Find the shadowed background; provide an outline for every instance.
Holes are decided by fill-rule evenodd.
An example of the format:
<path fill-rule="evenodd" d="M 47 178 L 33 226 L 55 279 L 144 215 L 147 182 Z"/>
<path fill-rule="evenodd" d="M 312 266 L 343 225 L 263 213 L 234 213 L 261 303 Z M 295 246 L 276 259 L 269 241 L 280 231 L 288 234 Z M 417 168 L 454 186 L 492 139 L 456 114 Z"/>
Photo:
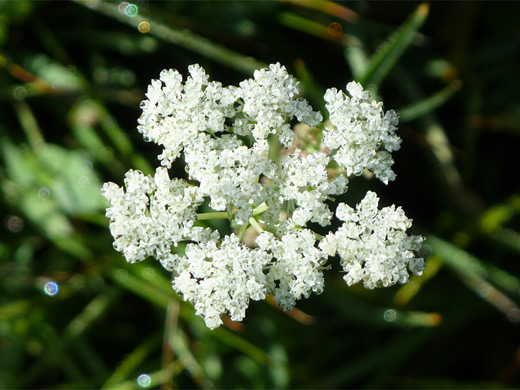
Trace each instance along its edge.
<path fill-rule="evenodd" d="M 463 2 L 422 4 L 413 2 L 235 1 L 108 2 L 79 0 L 68 2 L 0 1 L 0 376 L 0 388 L 518 388 L 520 384 L 520 165 L 517 152 L 520 135 L 520 48 L 519 3 Z M 402 116 L 398 133 L 403 139 L 401 150 L 393 154 L 397 179 L 388 186 L 363 177 L 352 179 L 346 200 L 354 206 L 369 188 L 381 195 L 383 205 L 402 205 L 408 217 L 415 219 L 413 233 L 425 235 L 426 272 L 406 285 L 370 291 L 359 286 L 347 287 L 339 272 L 328 272 L 324 294 L 300 301 L 294 311 L 284 313 L 271 301 L 253 302 L 243 323 L 230 322 L 215 331 L 208 330 L 189 304 L 180 300 L 171 289 L 170 276 L 153 258 L 131 266 L 114 250 L 99 190 L 105 180 L 122 184 L 124 173 L 131 168 L 153 173 L 159 148 L 144 141 L 135 128 L 148 83 L 166 68 L 175 68 L 185 75 L 189 64 L 200 63 L 213 79 L 232 85 L 252 76 L 253 70 L 278 61 L 300 80 L 303 94 L 316 109 L 324 109 L 322 95 L 330 86 L 343 90 L 347 82 L 355 78 Z M 183 166 L 177 162 L 172 173 L 183 176 Z"/>

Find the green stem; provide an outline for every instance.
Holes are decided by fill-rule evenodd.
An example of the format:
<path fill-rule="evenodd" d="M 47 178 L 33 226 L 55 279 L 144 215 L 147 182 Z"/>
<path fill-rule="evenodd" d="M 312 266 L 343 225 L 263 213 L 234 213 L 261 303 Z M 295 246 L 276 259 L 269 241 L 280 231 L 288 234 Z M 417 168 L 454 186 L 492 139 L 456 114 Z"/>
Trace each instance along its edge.
<path fill-rule="evenodd" d="M 197 216 L 197 220 L 201 220 L 222 219 L 230 219 L 228 212 L 210 212 L 206 213 L 198 213 Z M 252 216 L 256 216 L 265 212 L 269 208 L 264 202 L 255 208 L 254 208 L 252 212 Z"/>
<path fill-rule="evenodd" d="M 229 219 L 229 216 L 227 212 L 210 212 L 208 213 L 198 213 L 197 216 L 197 220 L 202 220 L 221 219 Z"/>
<path fill-rule="evenodd" d="M 250 224 L 246 223 L 240 227 L 238 231 L 238 235 L 239 240 L 242 240 L 242 238 L 245 232 L 249 226 L 249 225 Z"/>
<path fill-rule="evenodd" d="M 260 204 L 260 205 L 253 209 L 252 216 L 256 216 L 260 214 L 261 214 L 269 209 L 269 208 L 264 201 L 263 203 Z"/>
<path fill-rule="evenodd" d="M 251 217 L 249 220 L 249 223 L 256 229 L 258 233 L 260 233 L 264 232 L 264 231 L 255 218 Z"/>
<path fill-rule="evenodd" d="M 26 134 L 29 143 L 34 151 L 37 152 L 45 145 L 45 141 L 37 121 L 30 107 L 27 103 L 23 101 L 19 101 L 14 104 L 15 111 L 21 124 L 22 128 Z"/>

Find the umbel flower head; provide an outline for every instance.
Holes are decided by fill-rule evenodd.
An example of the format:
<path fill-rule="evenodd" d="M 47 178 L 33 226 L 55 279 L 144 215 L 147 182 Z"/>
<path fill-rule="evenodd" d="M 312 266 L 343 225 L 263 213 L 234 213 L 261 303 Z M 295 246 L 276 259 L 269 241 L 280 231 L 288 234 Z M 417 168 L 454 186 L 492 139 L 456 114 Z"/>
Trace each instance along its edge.
<path fill-rule="evenodd" d="M 344 203 L 337 204 L 335 214 L 343 224 L 323 237 L 313 231 L 312 226 L 328 227 L 335 216 L 329 205 L 348 190 L 349 177 L 369 171 L 386 184 L 395 178 L 391 153 L 400 148 L 400 139 L 395 133 L 399 116 L 392 110 L 386 111 L 357 82 L 349 82 L 345 92 L 330 88 L 324 95 L 329 118 L 328 122 L 300 96 L 299 82 L 278 63 L 254 72 L 254 78 L 242 81 L 237 88 L 212 81 L 199 65 L 191 65 L 186 80 L 175 70 L 163 70 L 158 80 L 152 80 L 141 107 L 138 130 L 147 141 L 155 142 L 163 148 L 158 158 L 161 164 L 153 177 L 134 170 L 127 171 L 124 188 L 106 182 L 101 191 L 110 204 L 107 211 L 115 247 L 131 264 L 153 256 L 174 275 L 172 285 L 176 292 L 192 303 L 209 328 L 217 328 L 222 322 L 221 315 L 228 315 L 234 321 L 241 321 L 251 300 L 263 300 L 269 293 L 284 310 L 291 310 L 298 300 L 324 290 L 324 271 L 329 260 L 337 256 L 345 272 L 344 279 L 348 285 L 362 282 L 366 288 L 384 287 L 407 282 L 411 274 L 420 275 L 424 268 L 424 260 L 415 256 L 424 238 L 406 234 L 412 223 L 398 206 L 379 208 L 377 194 L 369 191 L 355 209 Z M 205 224 L 210 219 L 226 219 L 236 228 L 232 234 L 224 235 Z M 181 155 L 185 162 L 188 179 L 171 178 L 168 169 Z M 315 135 L 312 142 L 302 143 L 305 133 Z M 256 231 L 256 240 L 246 240 L 248 230 Z"/>

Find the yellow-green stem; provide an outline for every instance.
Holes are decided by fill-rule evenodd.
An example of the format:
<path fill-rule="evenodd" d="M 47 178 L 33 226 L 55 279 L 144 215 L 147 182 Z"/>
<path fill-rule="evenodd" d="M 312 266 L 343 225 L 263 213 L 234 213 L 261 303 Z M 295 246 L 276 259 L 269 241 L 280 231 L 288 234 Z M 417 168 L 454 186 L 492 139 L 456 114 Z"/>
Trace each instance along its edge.
<path fill-rule="evenodd" d="M 249 223 L 256 229 L 258 233 L 262 233 L 264 231 L 255 218 L 251 217 L 249 220 Z"/>
<path fill-rule="evenodd" d="M 208 213 L 198 213 L 197 216 L 197 220 L 202 220 L 221 219 L 229 219 L 229 214 L 226 212 L 210 212 Z"/>

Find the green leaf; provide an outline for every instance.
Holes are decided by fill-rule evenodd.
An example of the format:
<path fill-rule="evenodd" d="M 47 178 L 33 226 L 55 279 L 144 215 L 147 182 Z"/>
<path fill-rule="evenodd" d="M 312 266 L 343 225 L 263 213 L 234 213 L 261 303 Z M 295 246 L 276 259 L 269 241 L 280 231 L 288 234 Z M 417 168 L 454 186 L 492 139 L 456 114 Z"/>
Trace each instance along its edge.
<path fill-rule="evenodd" d="M 417 32 L 424 22 L 429 12 L 429 3 L 422 3 L 406 22 L 405 21 L 397 31 L 389 38 L 387 42 L 382 45 L 371 58 L 366 72 L 358 80 L 362 85 L 366 87 L 371 84 L 378 86 L 390 71 L 400 57 L 409 46 Z"/>

